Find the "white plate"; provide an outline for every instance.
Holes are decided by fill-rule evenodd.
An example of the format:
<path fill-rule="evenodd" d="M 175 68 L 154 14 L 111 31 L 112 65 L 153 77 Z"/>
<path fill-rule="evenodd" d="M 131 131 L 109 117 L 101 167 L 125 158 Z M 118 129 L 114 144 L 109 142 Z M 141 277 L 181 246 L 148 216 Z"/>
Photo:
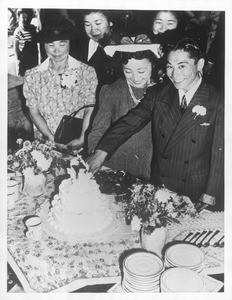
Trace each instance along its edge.
<path fill-rule="evenodd" d="M 124 279 L 123 284 L 123 288 L 127 290 L 127 291 L 134 292 L 157 292 L 155 291 L 159 290 L 159 285 L 155 286 L 152 286 L 148 288 L 146 288 L 143 286 L 132 285 L 126 281 Z"/>
<path fill-rule="evenodd" d="M 192 267 L 196 267 L 200 265 L 204 262 L 205 256 L 203 252 L 196 246 L 188 244 L 176 244 L 167 249 L 166 254 L 165 252 L 165 257 L 170 264 L 174 266 L 183 267 L 187 267 L 191 268 Z"/>
<path fill-rule="evenodd" d="M 160 279 L 160 275 L 157 277 L 153 279 L 154 278 L 147 280 L 145 280 L 144 277 L 132 278 L 134 277 L 129 276 L 129 275 L 124 273 L 124 278 L 132 283 L 139 284 L 148 285 L 152 284 L 156 284 Z"/>
<path fill-rule="evenodd" d="M 167 292 L 199 292 L 203 290 L 204 288 L 204 281 L 202 277 L 196 272 L 189 269 L 175 267 L 167 270 L 161 275 L 161 290 Z"/>
<path fill-rule="evenodd" d="M 134 253 L 126 257 L 124 261 L 124 266 L 128 272 L 129 272 L 137 276 L 152 276 L 156 275 L 162 271 L 163 269 L 163 263 L 161 259 L 157 256 L 153 254 L 144 252 L 140 252 L 138 253 Z"/>
<path fill-rule="evenodd" d="M 138 281 L 134 281 L 129 278 L 125 277 L 124 276 L 124 281 L 127 282 L 133 286 L 140 286 L 146 288 L 154 287 L 158 285 L 159 285 L 159 280 L 152 282 L 147 283 L 147 282 Z"/>

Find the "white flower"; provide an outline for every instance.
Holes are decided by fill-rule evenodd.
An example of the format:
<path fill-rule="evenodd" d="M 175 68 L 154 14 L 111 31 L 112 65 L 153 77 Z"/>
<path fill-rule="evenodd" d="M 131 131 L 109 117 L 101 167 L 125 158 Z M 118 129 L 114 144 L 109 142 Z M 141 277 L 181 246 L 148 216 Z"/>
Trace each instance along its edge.
<path fill-rule="evenodd" d="M 169 200 L 173 193 L 167 189 L 166 188 L 162 188 L 160 189 L 156 192 L 155 197 L 158 201 L 162 203 L 166 203 Z"/>
<path fill-rule="evenodd" d="M 13 166 L 17 168 L 18 167 L 20 166 L 19 162 L 15 161 L 13 164 Z"/>
<path fill-rule="evenodd" d="M 23 142 L 23 139 L 19 138 L 16 140 L 17 145 L 18 143 L 20 146 Z"/>
<path fill-rule="evenodd" d="M 200 105 L 197 105 L 193 107 L 192 112 L 196 114 L 194 118 L 194 119 L 199 115 L 203 116 L 206 115 L 207 110 L 206 109 L 205 107 Z"/>
<path fill-rule="evenodd" d="M 141 223 L 138 217 L 136 216 L 134 216 L 131 222 L 131 224 L 132 230 L 137 231 L 139 231 L 141 227 Z"/>
<path fill-rule="evenodd" d="M 41 169 L 42 171 L 46 171 L 50 167 L 52 160 L 52 158 L 46 159 L 44 155 L 44 154 L 37 150 L 33 150 L 31 153 L 32 157 L 36 160 L 37 164 L 37 167 Z"/>
<path fill-rule="evenodd" d="M 28 150 L 32 149 L 32 146 L 30 141 L 26 140 L 27 141 L 23 142 L 23 149 Z"/>
<path fill-rule="evenodd" d="M 72 70 L 71 70 L 68 75 L 67 73 L 62 74 L 61 79 L 61 84 L 63 87 L 67 87 L 69 88 L 74 87 L 77 82 L 77 75 L 76 71 Z"/>

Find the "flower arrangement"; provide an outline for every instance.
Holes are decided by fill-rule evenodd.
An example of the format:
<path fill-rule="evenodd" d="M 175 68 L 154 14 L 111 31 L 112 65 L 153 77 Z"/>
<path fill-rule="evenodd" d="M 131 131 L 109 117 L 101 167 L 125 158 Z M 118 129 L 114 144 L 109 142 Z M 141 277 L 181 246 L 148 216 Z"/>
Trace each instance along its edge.
<path fill-rule="evenodd" d="M 52 164 L 54 158 L 56 154 L 54 150 L 54 143 L 49 141 L 43 144 L 40 140 L 36 140 L 32 142 L 27 140 L 23 142 L 22 138 L 16 141 L 20 149 L 16 152 L 12 154 L 8 154 L 8 168 L 13 171 L 21 172 L 24 176 L 29 177 L 32 175 L 36 175 L 48 171 Z"/>
<path fill-rule="evenodd" d="M 131 190 L 132 192 L 131 198 L 127 205 L 126 210 L 126 214 L 127 220 L 131 221 L 132 229 L 138 231 L 142 229 L 144 233 L 149 234 L 153 232 L 155 228 L 165 227 L 172 222 L 179 222 L 178 218 L 182 215 L 188 215 L 192 217 L 196 215 L 196 210 L 194 206 L 188 197 L 180 196 L 176 193 L 172 192 L 165 188 L 161 188 L 155 187 L 151 184 L 146 184 L 136 183 Z"/>
<path fill-rule="evenodd" d="M 200 105 L 197 105 L 193 107 L 192 112 L 196 114 L 194 118 L 194 119 L 199 115 L 203 116 L 206 115 L 207 110 L 206 109 L 205 107 Z"/>

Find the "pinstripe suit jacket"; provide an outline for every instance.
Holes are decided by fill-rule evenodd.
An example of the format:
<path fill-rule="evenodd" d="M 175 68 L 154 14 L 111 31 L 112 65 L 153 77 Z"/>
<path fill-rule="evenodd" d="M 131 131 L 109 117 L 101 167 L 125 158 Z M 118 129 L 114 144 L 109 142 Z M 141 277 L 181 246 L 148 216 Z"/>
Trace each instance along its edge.
<path fill-rule="evenodd" d="M 223 165 L 224 151 L 224 112 L 223 101 L 217 91 L 210 85 L 203 81 L 200 85 L 183 115 L 181 113 L 179 105 L 178 90 L 170 83 L 160 90 L 155 87 L 148 90 L 144 98 L 137 107 L 129 111 L 127 115 L 119 119 L 111 130 L 104 135 L 97 148 L 106 151 L 110 155 L 125 141 L 133 134 L 141 129 L 152 119 L 153 128 L 153 144 L 154 148 L 153 159 L 151 167 L 152 171 L 152 176 L 151 181 L 156 185 L 164 184 L 168 188 L 181 194 L 189 196 L 195 203 L 203 193 L 213 196 L 217 196 L 222 187 L 224 171 Z M 194 107 L 199 109 L 199 106 L 203 106 L 206 110 L 205 115 L 197 114 L 192 111 Z"/>

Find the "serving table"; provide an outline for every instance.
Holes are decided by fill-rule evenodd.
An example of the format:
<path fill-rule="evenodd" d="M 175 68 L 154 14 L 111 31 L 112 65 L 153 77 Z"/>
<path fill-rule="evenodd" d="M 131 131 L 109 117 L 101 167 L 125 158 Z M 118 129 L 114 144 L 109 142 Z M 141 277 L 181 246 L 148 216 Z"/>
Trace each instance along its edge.
<path fill-rule="evenodd" d="M 123 257 L 128 254 L 131 250 L 140 248 L 140 241 L 138 233 L 132 231 L 131 226 L 126 224 L 121 203 L 115 204 L 118 208 L 116 214 L 116 219 L 117 225 L 113 232 L 102 239 L 98 241 L 85 241 L 79 242 L 60 239 L 44 231 L 42 240 L 38 241 L 34 241 L 26 238 L 24 221 L 27 216 L 39 214 L 44 205 L 50 200 L 54 193 L 53 175 L 48 174 L 48 180 L 46 193 L 39 197 L 34 198 L 27 196 L 20 192 L 19 197 L 14 209 L 8 211 L 8 230 L 7 235 L 8 257 L 8 262 L 16 274 L 26 292 L 48 293 L 55 292 L 71 292 L 87 285 L 114 283 L 119 286 L 121 278 L 121 262 Z M 203 211 L 197 219 L 183 221 L 181 224 L 174 223 L 168 227 L 168 238 L 167 242 L 170 243 L 174 240 L 182 239 L 190 231 L 208 229 L 214 230 L 219 229 L 222 234 L 224 233 L 224 212 L 217 212 Z M 210 246 L 202 249 L 206 256 L 204 270 L 204 274 L 211 274 L 224 273 L 224 249 Z M 221 288 L 214 285 L 208 291 L 214 291 Z M 107 196 L 109 201 L 115 202 L 114 196 Z M 116 289 L 111 292 L 123 292 Z"/>

